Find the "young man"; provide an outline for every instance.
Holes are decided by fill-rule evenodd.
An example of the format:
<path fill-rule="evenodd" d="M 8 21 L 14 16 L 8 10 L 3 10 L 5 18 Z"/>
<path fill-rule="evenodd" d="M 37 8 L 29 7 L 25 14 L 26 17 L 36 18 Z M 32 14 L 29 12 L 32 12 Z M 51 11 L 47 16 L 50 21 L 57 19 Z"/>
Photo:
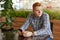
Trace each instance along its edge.
<path fill-rule="evenodd" d="M 52 40 L 53 37 L 52 34 L 50 27 L 49 15 L 46 13 L 42 11 L 42 8 L 41 3 L 37 2 L 33 4 L 33 13 L 29 15 L 24 25 L 20 28 L 22 31 L 24 37 L 29 37 L 33 35 L 35 36 L 40 35 L 41 35 L 45 36 L 46 34 L 51 36 L 45 40 Z M 32 25 L 34 32 L 33 33 L 29 31 L 24 31 L 30 26 L 28 25 Z"/>

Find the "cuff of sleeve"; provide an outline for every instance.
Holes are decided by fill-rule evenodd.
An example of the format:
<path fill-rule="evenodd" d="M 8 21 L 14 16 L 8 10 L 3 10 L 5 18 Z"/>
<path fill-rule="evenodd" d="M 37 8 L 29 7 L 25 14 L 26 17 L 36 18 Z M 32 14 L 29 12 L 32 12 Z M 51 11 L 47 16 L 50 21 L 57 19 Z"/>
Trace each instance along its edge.
<path fill-rule="evenodd" d="M 22 32 L 22 29 L 18 29 L 18 30 Z"/>

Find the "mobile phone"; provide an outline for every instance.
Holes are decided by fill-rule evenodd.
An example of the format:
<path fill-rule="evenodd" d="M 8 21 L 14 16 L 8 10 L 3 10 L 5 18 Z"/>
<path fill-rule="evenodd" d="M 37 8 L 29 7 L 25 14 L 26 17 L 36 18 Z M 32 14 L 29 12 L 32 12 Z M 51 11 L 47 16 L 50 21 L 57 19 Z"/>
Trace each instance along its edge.
<path fill-rule="evenodd" d="M 17 29 L 21 32 L 22 32 L 22 29 Z"/>

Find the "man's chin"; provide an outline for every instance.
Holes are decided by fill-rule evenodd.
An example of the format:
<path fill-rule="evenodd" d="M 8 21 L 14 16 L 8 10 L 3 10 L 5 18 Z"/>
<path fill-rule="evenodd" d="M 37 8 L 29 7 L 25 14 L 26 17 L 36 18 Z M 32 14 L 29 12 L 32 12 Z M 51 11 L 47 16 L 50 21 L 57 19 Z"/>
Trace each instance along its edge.
<path fill-rule="evenodd" d="M 42 15 L 37 15 L 35 16 L 40 17 Z"/>
<path fill-rule="evenodd" d="M 39 17 L 41 16 L 40 14 Z"/>

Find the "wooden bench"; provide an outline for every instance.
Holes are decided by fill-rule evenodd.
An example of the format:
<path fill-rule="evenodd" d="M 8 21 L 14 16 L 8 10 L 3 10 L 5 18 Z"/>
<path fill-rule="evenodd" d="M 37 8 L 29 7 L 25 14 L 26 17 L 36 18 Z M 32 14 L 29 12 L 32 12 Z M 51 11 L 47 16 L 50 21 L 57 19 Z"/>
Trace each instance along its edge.
<path fill-rule="evenodd" d="M 27 18 L 22 18 L 16 17 L 14 18 L 13 19 L 12 26 L 14 30 L 17 30 L 25 23 L 26 19 Z M 2 23 L 1 27 L 2 26 L 4 26 L 4 22 L 6 22 L 5 17 L 1 17 L 3 18 L 0 18 L 0 20 Z M 53 32 L 53 22 L 49 22 L 51 23 L 51 29 Z M 28 30 L 33 31 L 32 27 L 30 26 L 28 29 Z"/>

